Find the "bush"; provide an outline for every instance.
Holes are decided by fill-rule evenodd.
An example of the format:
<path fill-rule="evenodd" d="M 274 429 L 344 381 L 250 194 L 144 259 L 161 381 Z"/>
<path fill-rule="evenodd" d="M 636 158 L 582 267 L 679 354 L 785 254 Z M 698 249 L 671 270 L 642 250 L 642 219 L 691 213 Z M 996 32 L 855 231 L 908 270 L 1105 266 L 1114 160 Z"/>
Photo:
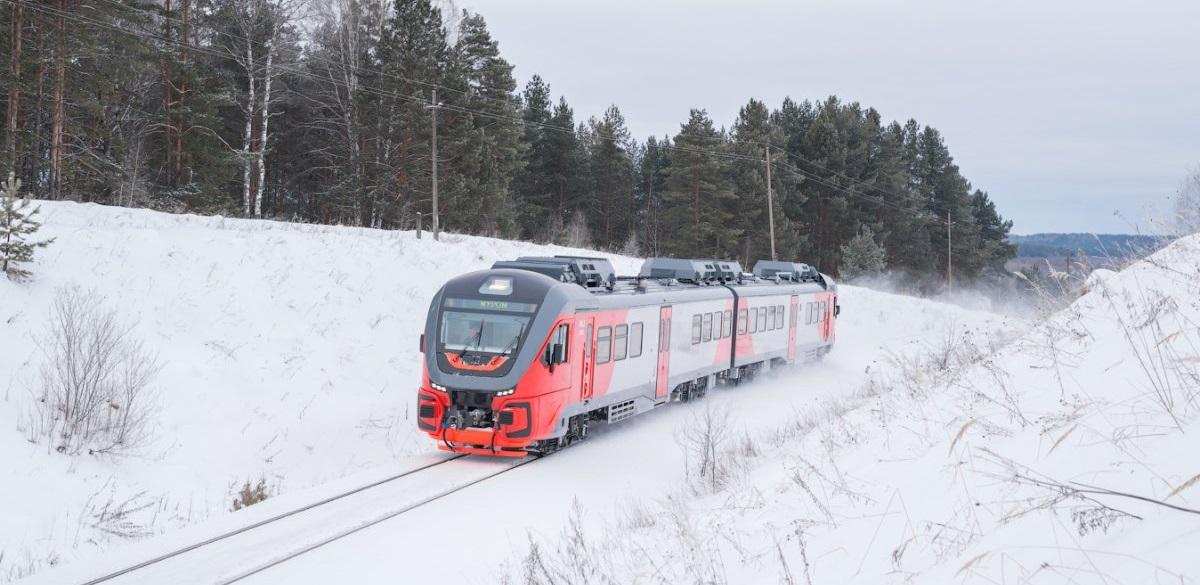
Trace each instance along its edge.
<path fill-rule="evenodd" d="M 136 446 L 147 438 L 150 424 L 156 405 L 151 385 L 160 368 L 156 358 L 132 337 L 130 329 L 120 323 L 115 310 L 103 306 L 102 299 L 71 286 L 57 292 L 49 318 L 49 330 L 41 342 L 44 359 L 40 374 L 40 387 L 32 408 L 30 430 L 36 440 L 44 440 L 57 451 L 68 454 L 116 452 Z"/>
<path fill-rule="evenodd" d="M 252 486 L 251 482 L 248 479 L 232 502 L 232 510 L 237 511 L 259 503 L 269 498 L 270 496 L 265 478 L 260 478 L 258 482 Z"/>

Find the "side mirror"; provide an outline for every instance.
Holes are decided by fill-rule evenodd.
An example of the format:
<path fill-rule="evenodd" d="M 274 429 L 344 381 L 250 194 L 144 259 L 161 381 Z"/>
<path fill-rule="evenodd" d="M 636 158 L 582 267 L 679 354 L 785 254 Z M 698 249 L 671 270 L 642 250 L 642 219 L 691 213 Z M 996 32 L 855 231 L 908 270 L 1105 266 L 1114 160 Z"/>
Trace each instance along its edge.
<path fill-rule="evenodd" d="M 840 303 L 839 305 L 835 305 L 834 312 L 834 316 L 837 317 L 840 315 L 841 310 Z"/>
<path fill-rule="evenodd" d="M 565 362 L 564 349 L 563 344 L 553 344 L 548 346 L 544 357 L 547 365 L 550 371 L 553 372 L 556 365 Z"/>
<path fill-rule="evenodd" d="M 421 334 L 419 340 L 419 350 L 423 355 L 425 352 L 425 334 Z"/>

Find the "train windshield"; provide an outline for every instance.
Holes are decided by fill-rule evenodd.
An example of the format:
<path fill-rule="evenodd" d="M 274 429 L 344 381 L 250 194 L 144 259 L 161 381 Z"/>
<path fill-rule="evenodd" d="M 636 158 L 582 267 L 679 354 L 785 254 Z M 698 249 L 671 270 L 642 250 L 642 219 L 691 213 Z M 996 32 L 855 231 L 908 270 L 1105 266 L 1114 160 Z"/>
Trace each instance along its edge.
<path fill-rule="evenodd" d="M 511 354 L 515 352 L 524 336 L 538 305 L 526 303 L 486 301 L 466 299 L 447 299 L 441 318 L 439 340 L 443 351 L 501 354 Z"/>

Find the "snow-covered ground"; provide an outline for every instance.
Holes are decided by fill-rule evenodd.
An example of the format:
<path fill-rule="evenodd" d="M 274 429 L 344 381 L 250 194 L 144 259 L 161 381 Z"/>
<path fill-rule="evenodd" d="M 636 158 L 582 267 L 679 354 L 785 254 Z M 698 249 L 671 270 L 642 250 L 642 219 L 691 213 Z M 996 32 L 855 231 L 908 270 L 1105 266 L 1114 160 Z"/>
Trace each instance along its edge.
<path fill-rule="evenodd" d="M 1094 584 L 1196 583 L 1200 578 L 1200 322 L 1200 235 L 1181 240 L 1119 273 L 1096 271 L 1078 300 L 1051 315 L 1029 309 L 1036 326 L 998 336 L 963 335 L 923 336 L 930 346 L 922 353 L 893 357 L 863 380 L 847 374 L 836 379 L 859 386 L 798 411 L 781 427 L 769 411 L 726 425 L 723 460 L 732 471 L 722 485 L 693 481 L 691 488 L 645 498 L 608 517 L 603 529 L 593 530 L 587 501 L 561 518 L 580 520 L 555 534 L 540 534 L 507 569 L 512 580 L 527 583 L 1059 583 Z M 872 314 L 870 307 L 847 307 L 847 337 L 876 329 L 855 327 L 855 310 Z M 814 376 L 839 363 L 844 354 L 836 353 Z"/>
<path fill-rule="evenodd" d="M 666 408 L 595 433 L 583 443 L 343 539 L 248 579 L 256 583 L 400 582 L 661 583 L 1013 582 L 1188 583 L 1198 576 L 1188 552 L 1200 544 L 1199 516 L 1072 483 L 1156 498 L 1184 508 L 1200 508 L 1195 422 L 1200 348 L 1200 241 L 1181 241 L 1123 273 L 1103 273 L 1071 308 L 1049 317 L 1031 309 L 1025 321 L 856 287 L 842 287 L 838 345 L 824 362 L 773 374 L 751 385 L 711 392 L 702 402 Z M 453 235 L 440 244 L 395 232 L 179 216 L 75 204 L 45 204 L 46 233 L 59 239 L 40 256 L 32 284 L 0 283 L 0 451 L 10 478 L 0 486 L 5 522 L 0 525 L 0 580 L 56 560 L 81 566 L 231 525 L 325 491 L 428 459 L 430 449 L 410 418 L 419 370 L 415 340 L 430 297 L 446 278 L 500 259 L 564 249 Z M 70 284 L 94 291 L 118 309 L 163 362 L 154 440 L 132 455 L 65 456 L 29 441 L 24 417 L 41 359 L 37 343 L 55 290 Z M 244 512 L 226 514 L 238 486 L 263 476 L 278 496 Z M 700 475 L 698 442 L 713 441 L 720 456 Z M 614 257 L 620 273 L 635 272 L 638 260 Z M 51 570 L 34 580 L 54 583 L 60 572 Z"/>
<path fill-rule="evenodd" d="M 38 255 L 33 282 L 18 285 L 0 277 L 0 455 L 7 477 L 0 485 L 0 582 L 49 563 L 63 562 L 229 512 L 234 493 L 246 482 L 264 478 L 275 493 L 304 488 L 430 450 L 415 428 L 413 403 L 420 374 L 417 342 L 431 295 L 450 277 L 520 255 L 581 252 L 564 248 L 448 234 L 439 242 L 400 232 L 176 215 L 75 203 L 42 203 L 43 236 L 57 239 Z M 47 316 L 57 290 L 74 285 L 117 310 L 164 366 L 155 382 L 160 404 L 151 443 L 119 456 L 64 456 L 29 441 L 28 411 L 38 383 Z M 623 274 L 638 268 L 639 260 L 612 257 Z"/>

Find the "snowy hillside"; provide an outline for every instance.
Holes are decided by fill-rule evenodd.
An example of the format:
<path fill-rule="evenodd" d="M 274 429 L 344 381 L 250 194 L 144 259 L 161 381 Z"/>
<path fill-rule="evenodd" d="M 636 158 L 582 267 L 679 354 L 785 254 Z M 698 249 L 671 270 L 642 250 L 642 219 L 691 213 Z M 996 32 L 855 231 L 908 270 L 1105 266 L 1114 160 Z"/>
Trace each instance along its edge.
<path fill-rule="evenodd" d="M 563 253 L 565 249 L 453 235 L 438 244 L 415 234 L 184 216 L 76 204 L 44 204 L 45 233 L 58 239 L 40 258 L 32 284 L 0 283 L 0 382 L 5 390 L 0 407 L 0 449 L 11 472 L 0 493 L 11 505 L 0 533 L 0 577 L 12 578 L 54 564 L 90 558 L 186 525 L 238 523 L 228 515 L 234 493 L 245 482 L 264 478 L 276 499 L 303 501 L 308 488 L 352 474 L 363 477 L 431 451 L 410 417 L 420 367 L 415 342 L 430 296 L 450 276 L 522 254 Z M 133 454 L 118 456 L 61 455 L 31 441 L 26 418 L 42 358 L 38 343 L 56 289 L 76 285 L 118 310 L 163 363 L 152 441 Z M 519 495 L 507 499 L 512 520 L 487 523 L 506 544 L 491 550 L 463 572 L 496 566 L 523 553 L 527 532 L 556 535 L 573 500 L 583 497 L 600 520 L 647 492 L 646 504 L 683 486 L 684 453 L 675 436 L 696 417 L 695 407 L 678 406 L 606 432 L 494 489 Z M 998 316 L 845 286 L 839 345 L 827 361 L 705 399 L 742 423 L 774 430 L 822 396 L 854 393 L 884 355 L 910 355 L 935 340 L 963 335 L 982 336 L 1005 325 Z M 634 273 L 640 261 L 613 257 L 620 273 Z M 400 542 L 381 541 L 383 557 L 392 556 Z M 421 534 L 395 525 L 408 539 Z"/>
<path fill-rule="evenodd" d="M 431 449 L 414 428 L 412 405 L 420 375 L 417 342 L 431 296 L 449 277 L 519 255 L 580 252 L 576 250 L 447 234 L 440 243 L 413 233 L 169 215 L 147 211 L 65 203 L 43 203 L 43 232 L 57 241 L 39 254 L 33 283 L 15 284 L 0 277 L 0 456 L 8 474 L 0 486 L 0 501 L 6 502 L 0 530 L 0 579 L 88 550 L 133 540 L 229 511 L 233 494 L 245 482 L 264 478 L 273 492 L 306 487 Z M 115 309 L 163 364 L 155 383 L 160 401 L 150 444 L 122 456 L 64 456 L 29 442 L 28 405 L 35 393 L 42 356 L 39 345 L 56 290 L 74 285 Z M 636 270 L 640 261 L 613 257 L 620 271 Z"/>
<path fill-rule="evenodd" d="M 723 429 L 722 457 L 731 472 L 717 485 L 693 481 L 691 488 L 611 516 L 604 531 L 568 530 L 539 540 L 509 567 L 515 579 L 529 583 L 1077 583 L 1195 583 L 1200 580 L 1200 372 L 1200 235 L 1181 240 L 1121 272 L 1096 271 L 1084 295 L 1067 308 L 1047 317 L 1030 310 L 1040 323 L 1015 339 L 950 335 L 933 341 L 920 356 L 893 356 L 862 384 L 793 414 L 785 424 L 758 425 L 763 419 L 737 420 Z"/>

